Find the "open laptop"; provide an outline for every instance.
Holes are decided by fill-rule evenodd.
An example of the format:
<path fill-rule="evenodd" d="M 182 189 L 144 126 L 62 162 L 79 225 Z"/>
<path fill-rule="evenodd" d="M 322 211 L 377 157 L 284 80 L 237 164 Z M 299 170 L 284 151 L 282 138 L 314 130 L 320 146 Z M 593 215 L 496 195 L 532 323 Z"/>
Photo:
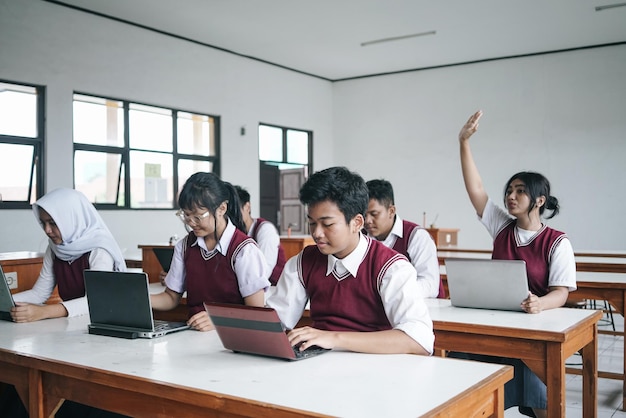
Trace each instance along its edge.
<path fill-rule="evenodd" d="M 120 272 L 84 270 L 85 289 L 91 322 L 88 328 L 90 334 L 110 336 L 133 339 L 138 338 L 153 338 L 190 328 L 185 322 L 154 321 L 150 300 L 147 275 L 143 272 Z"/>
<path fill-rule="evenodd" d="M 299 360 L 312 357 L 330 350 L 315 346 L 302 351 L 291 345 L 278 316 L 274 309 L 241 305 L 214 303 L 204 303 L 205 307 L 225 348 L 237 352 L 280 358 L 290 360 Z"/>
<path fill-rule="evenodd" d="M 464 259 L 460 258 L 445 259 L 445 265 L 450 298 L 452 306 L 500 310 L 522 311 L 521 302 L 528 297 L 529 292 L 525 261 L 521 260 Z"/>
<path fill-rule="evenodd" d="M 0 320 L 4 320 L 13 321 L 10 315 L 10 311 L 15 305 L 15 304 L 10 291 L 6 277 L 0 264 Z"/>
<path fill-rule="evenodd" d="M 153 250 L 164 272 L 168 272 L 170 268 L 174 252 L 174 247 L 154 247 Z"/>

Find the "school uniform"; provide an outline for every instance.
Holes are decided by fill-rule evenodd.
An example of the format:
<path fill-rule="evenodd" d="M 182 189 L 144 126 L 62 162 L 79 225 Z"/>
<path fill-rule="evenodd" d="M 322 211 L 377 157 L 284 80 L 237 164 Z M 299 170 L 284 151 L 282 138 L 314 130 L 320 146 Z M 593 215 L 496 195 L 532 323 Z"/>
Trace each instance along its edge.
<path fill-rule="evenodd" d="M 286 328 L 291 329 L 296 325 L 308 303 L 310 303 L 310 315 L 315 328 L 326 330 L 347 331 L 373 331 L 396 329 L 403 331 L 431 354 L 433 350 L 434 338 L 432 323 L 428 310 L 418 291 L 414 268 L 404 256 L 386 247 L 382 243 L 360 234 L 359 242 L 354 251 L 342 259 L 322 254 L 316 246 L 308 246 L 296 256 L 287 261 L 281 277 L 273 293 L 268 296 L 267 305 L 275 309 Z"/>
<path fill-rule="evenodd" d="M 204 239 L 196 237 L 193 231 L 175 245 L 174 253 L 171 265 L 165 280 L 166 286 L 175 292 L 181 294 L 187 291 L 187 304 L 189 308 L 189 317 L 203 310 L 203 302 L 212 302 L 244 304 L 244 298 L 270 286 L 268 279 L 269 273 L 265 260 L 255 241 L 239 230 L 229 221 L 215 249 L 208 251 Z"/>
<path fill-rule="evenodd" d="M 277 229 L 271 222 L 259 217 L 254 220 L 248 233 L 249 236 L 256 241 L 261 251 L 264 255 L 269 269 L 271 272 L 269 279 L 272 285 L 276 284 L 278 280 L 286 262 L 286 258 L 284 250 L 280 244 L 280 238 Z"/>
<path fill-rule="evenodd" d="M 417 271 L 418 286 L 422 297 L 432 298 L 445 297 L 445 291 L 441 280 L 437 255 L 437 249 L 433 239 L 425 229 L 417 224 L 402 219 L 396 214 L 392 229 L 383 243 L 386 246 L 393 249 L 406 256 Z"/>
<path fill-rule="evenodd" d="M 576 271 L 574 253 L 566 234 L 543 225 L 539 231 L 529 231 L 518 228 L 515 219 L 489 199 L 480 219 L 494 239 L 493 259 L 521 259 L 526 261 L 530 291 L 539 296 L 547 295 L 550 286 L 565 286 L 571 291 L 576 290 Z M 528 408 L 547 409 L 547 393 L 545 384 L 519 359 L 454 353 L 451 356 L 514 366 L 514 379 L 505 384 L 505 409 L 518 405 L 523 413 L 532 416 Z"/>

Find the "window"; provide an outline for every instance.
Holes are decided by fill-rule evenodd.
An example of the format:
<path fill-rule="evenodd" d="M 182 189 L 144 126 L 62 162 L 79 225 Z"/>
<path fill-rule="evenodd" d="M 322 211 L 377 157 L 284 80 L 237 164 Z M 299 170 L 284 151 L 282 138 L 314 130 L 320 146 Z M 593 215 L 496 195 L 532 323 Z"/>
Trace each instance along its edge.
<path fill-rule="evenodd" d="M 299 130 L 263 124 L 259 125 L 259 156 L 261 161 L 274 164 L 282 168 L 300 168 L 304 167 L 308 169 L 311 165 L 312 135 L 310 131 Z"/>
<path fill-rule="evenodd" d="M 85 194 L 98 208 L 169 209 L 175 207 L 178 193 L 189 176 L 198 171 L 207 171 L 219 174 L 219 121 L 217 117 L 107 98 L 96 97 L 83 94 L 74 94 L 74 187 Z"/>
<path fill-rule="evenodd" d="M 26 85 L 0 81 L 0 138 L 0 203 L 0 208 L 19 209 L 30 208 L 32 203 L 43 195 L 43 183 L 42 178 L 43 172 L 44 122 L 44 87 L 40 86 Z"/>

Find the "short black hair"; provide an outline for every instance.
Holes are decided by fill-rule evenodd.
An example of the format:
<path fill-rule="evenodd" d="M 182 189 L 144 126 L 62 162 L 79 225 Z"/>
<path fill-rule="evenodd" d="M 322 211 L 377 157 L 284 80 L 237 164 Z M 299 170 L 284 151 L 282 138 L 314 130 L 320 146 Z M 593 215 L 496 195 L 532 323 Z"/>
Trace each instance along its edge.
<path fill-rule="evenodd" d="M 366 184 L 368 188 L 369 195 L 369 199 L 375 199 L 387 208 L 395 204 L 394 199 L 394 195 L 393 188 L 390 182 L 386 180 L 382 179 L 375 179 L 367 182 Z"/>
<path fill-rule="evenodd" d="M 239 199 L 241 207 L 242 206 L 249 202 L 250 202 L 250 195 L 248 191 L 242 187 L 238 185 L 233 186 L 237 192 Z"/>
<path fill-rule="evenodd" d="M 332 167 L 315 173 L 302 185 L 299 194 L 300 201 L 304 204 L 310 206 L 320 202 L 329 201 L 335 203 L 344 215 L 348 224 L 356 215 L 360 214 L 364 216 L 368 206 L 369 198 L 367 187 L 364 180 L 358 173 L 352 172 L 345 167 Z"/>

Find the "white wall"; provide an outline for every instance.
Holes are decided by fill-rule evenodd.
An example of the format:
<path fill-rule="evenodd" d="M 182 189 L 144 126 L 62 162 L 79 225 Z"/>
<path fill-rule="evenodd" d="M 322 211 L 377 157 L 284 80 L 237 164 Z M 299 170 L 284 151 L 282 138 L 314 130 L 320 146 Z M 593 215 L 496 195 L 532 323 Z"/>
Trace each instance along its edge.
<path fill-rule="evenodd" d="M 474 215 L 463 188 L 458 160 L 457 133 L 467 118 L 477 108 L 485 112 L 479 131 L 473 139 L 474 151 L 490 196 L 500 201 L 505 180 L 516 171 L 527 169 L 543 172 L 552 182 L 553 194 L 561 201 L 562 213 L 548 223 L 568 233 L 576 250 L 625 250 L 626 222 L 619 216 L 626 205 L 624 162 L 626 155 L 626 46 L 614 47 L 498 61 L 334 83 L 324 81 L 37 0 L 0 0 L 0 79 L 47 86 L 47 145 L 46 190 L 72 185 L 72 92 L 78 91 L 219 115 L 222 123 L 222 178 L 247 187 L 253 196 L 253 207 L 258 207 L 258 157 L 255 128 L 260 121 L 314 131 L 314 170 L 344 164 L 368 178 L 385 177 L 394 184 L 400 216 L 421 223 L 424 210 L 429 224 L 438 213 L 437 226 L 460 228 L 459 246 L 489 249 L 491 240 Z M 171 211 L 101 211 L 103 217 L 129 257 L 138 255 L 137 244 L 164 242 L 172 235 L 184 233 Z M 0 251 L 44 250 L 45 238 L 29 210 L 0 212 Z M 245 136 L 238 135 L 240 126 L 248 128 Z"/>
<path fill-rule="evenodd" d="M 540 171 L 552 182 L 552 193 L 561 203 L 561 213 L 547 223 L 551 226 L 567 232 L 576 250 L 625 250 L 626 223 L 623 215 L 626 204 L 626 133 L 626 46 L 604 48 L 483 63 L 335 83 L 333 89 L 335 151 L 337 164 L 345 165 L 361 173 L 367 179 L 384 177 L 393 183 L 400 216 L 422 224 L 424 211 L 429 224 L 437 214 L 438 227 L 459 228 L 459 246 L 473 248 L 491 248 L 490 237 L 477 219 L 465 192 L 460 171 L 458 143 L 458 132 L 469 116 L 479 108 L 484 111 L 479 130 L 472 139 L 473 150 L 488 193 L 497 202 L 502 202 L 504 184 L 513 173 L 523 170 Z"/>
<path fill-rule="evenodd" d="M 245 187 L 251 192 L 253 207 L 258 207 L 258 150 L 256 128 L 260 122 L 269 123 L 314 131 L 314 166 L 323 167 L 333 165 L 332 154 L 326 151 L 332 147 L 332 83 L 218 51 L 205 47 L 37 0 L 0 0 L 0 79 L 44 85 L 47 89 L 46 117 L 46 190 L 73 186 L 72 157 L 72 93 L 78 91 L 221 116 L 221 138 L 222 178 Z M 129 257 L 139 255 L 137 245 L 164 242 L 175 233 L 182 235 L 184 230 L 171 211 L 100 211 L 103 217 Z M 45 237 L 35 221 L 31 211 L 0 211 L 0 252 L 45 249 Z M 246 126 L 246 136 L 240 136 L 240 126 Z"/>

